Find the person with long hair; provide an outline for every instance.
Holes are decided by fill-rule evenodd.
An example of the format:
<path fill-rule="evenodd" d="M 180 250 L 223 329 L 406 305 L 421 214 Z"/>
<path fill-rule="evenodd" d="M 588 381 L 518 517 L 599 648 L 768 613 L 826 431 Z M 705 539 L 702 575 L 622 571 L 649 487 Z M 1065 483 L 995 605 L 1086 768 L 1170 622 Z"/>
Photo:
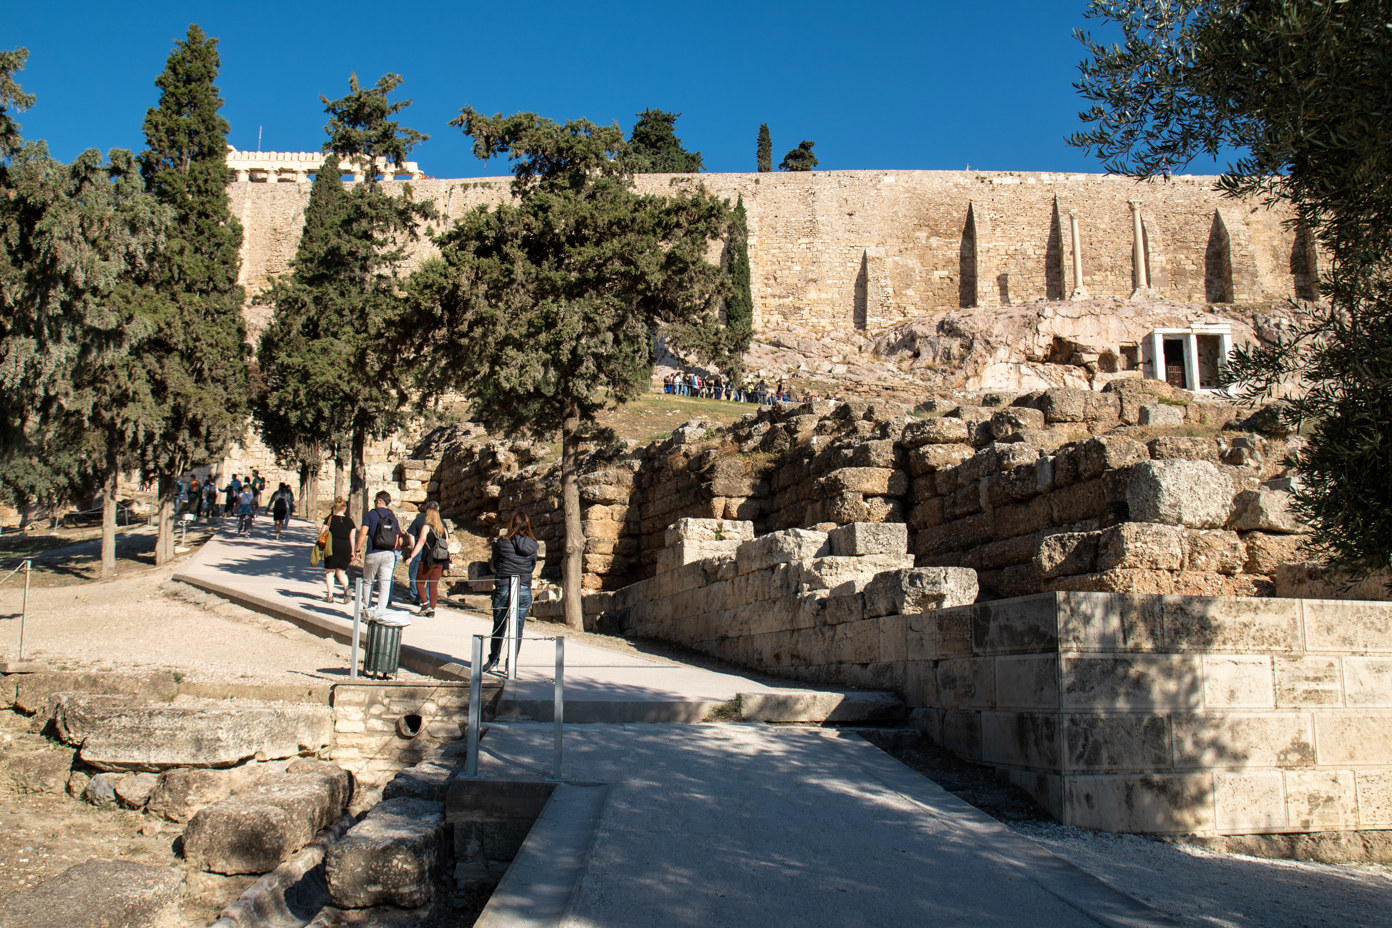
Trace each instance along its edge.
<path fill-rule="evenodd" d="M 507 629 L 507 619 L 512 577 L 518 577 L 517 630 L 519 637 L 531 604 L 531 580 L 536 564 L 539 547 L 526 513 L 518 511 L 511 518 L 506 534 L 494 541 L 492 554 L 495 583 L 492 602 L 494 620 L 489 656 L 481 672 L 491 672 L 497 664 Z"/>
<path fill-rule="evenodd" d="M 335 599 L 335 577 L 342 588 L 342 602 L 346 604 L 349 600 L 347 569 L 351 562 L 356 559 L 356 541 L 355 523 L 347 513 L 348 504 L 346 499 L 340 496 L 335 499 L 330 516 L 323 523 L 328 527 L 332 541 L 332 552 L 323 560 L 326 588 L 325 602 L 332 603 Z"/>
<path fill-rule="evenodd" d="M 416 574 L 416 593 L 421 603 L 417 616 L 433 617 L 437 605 L 439 581 L 449 564 L 449 535 L 439 514 L 439 502 L 432 500 L 425 505 L 423 526 L 408 560 L 414 560 L 418 555 L 422 559 Z"/>

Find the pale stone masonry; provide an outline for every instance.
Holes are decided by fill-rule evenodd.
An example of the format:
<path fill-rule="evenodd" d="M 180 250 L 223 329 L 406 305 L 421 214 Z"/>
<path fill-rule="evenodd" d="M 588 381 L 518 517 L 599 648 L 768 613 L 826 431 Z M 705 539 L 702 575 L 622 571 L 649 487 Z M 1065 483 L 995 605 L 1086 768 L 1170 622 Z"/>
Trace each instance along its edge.
<path fill-rule="evenodd" d="M 1177 177 L 1149 184 L 1109 175 L 1032 172 L 862 171 L 638 176 L 639 191 L 656 194 L 699 184 L 732 203 L 742 196 L 747 211 L 756 332 L 799 326 L 816 331 L 855 327 L 872 330 L 941 309 L 1014 305 L 1086 293 L 1095 296 L 1155 295 L 1185 303 L 1250 303 L 1314 297 L 1318 255 L 1281 210 L 1224 198 L 1214 188 L 1216 177 Z M 252 293 L 288 268 L 300 235 L 309 184 L 240 182 L 230 185 L 231 208 L 245 229 L 239 282 Z M 509 178 L 390 181 L 389 190 L 408 183 L 414 198 L 432 201 L 451 222 L 476 205 L 494 205 L 509 196 Z M 263 326 L 267 308 L 251 306 L 252 329 Z M 413 260 L 420 261 L 433 247 L 422 241 Z M 277 170 L 305 171 L 288 161 Z"/>
<path fill-rule="evenodd" d="M 976 597 L 974 572 L 960 568 L 907 568 L 902 526 L 851 524 L 828 532 L 791 529 L 748 539 L 747 523 L 686 519 L 672 526 L 656 577 L 591 598 L 601 609 L 599 624 L 607 630 L 680 642 L 725 659 L 809 683 L 894 689 L 904 695 L 916 726 L 961 757 L 990 765 L 1026 789 L 1062 823 L 1103 830 L 1224 835 L 1392 829 L 1392 603 L 1067 592 L 963 605 Z"/>

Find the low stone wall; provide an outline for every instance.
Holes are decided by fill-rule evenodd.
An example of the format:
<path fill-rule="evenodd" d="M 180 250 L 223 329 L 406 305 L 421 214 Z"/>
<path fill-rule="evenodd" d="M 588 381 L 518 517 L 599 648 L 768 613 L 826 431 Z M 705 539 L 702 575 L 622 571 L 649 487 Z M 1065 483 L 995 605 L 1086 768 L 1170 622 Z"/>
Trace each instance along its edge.
<path fill-rule="evenodd" d="M 1106 830 L 1219 835 L 1392 829 L 1392 603 L 1059 591 L 955 607 L 976 594 L 970 569 L 910 568 L 903 525 L 859 523 L 823 531 L 791 529 L 754 538 L 751 523 L 691 519 L 672 526 L 654 578 L 590 598 L 604 630 L 674 641 L 756 669 L 812 683 L 894 689 L 904 696 L 918 728 L 965 759 L 992 765 L 1033 795 L 1063 823 Z"/>
<path fill-rule="evenodd" d="M 401 770 L 418 764 L 442 743 L 464 738 L 468 718 L 469 684 L 436 682 L 415 684 L 367 683 L 337 684 L 333 687 L 332 700 L 335 738 L 329 757 L 368 786 L 381 786 Z M 484 687 L 485 713 L 490 714 L 502 688 L 495 684 Z"/>

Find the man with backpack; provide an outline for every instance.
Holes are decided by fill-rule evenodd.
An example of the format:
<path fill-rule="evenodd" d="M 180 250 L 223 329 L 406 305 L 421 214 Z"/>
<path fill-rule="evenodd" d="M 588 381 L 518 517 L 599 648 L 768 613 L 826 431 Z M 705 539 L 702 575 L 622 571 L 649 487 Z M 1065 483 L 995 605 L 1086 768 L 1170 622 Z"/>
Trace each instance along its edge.
<path fill-rule="evenodd" d="M 387 614 L 393 583 L 393 577 L 399 551 L 404 547 L 409 551 L 412 543 L 398 519 L 390 508 L 390 493 L 381 490 L 375 497 L 375 506 L 368 514 L 359 532 L 358 550 L 365 552 L 363 557 L 364 609 L 372 618 L 379 620 Z M 374 609 L 372 587 L 374 580 L 378 583 L 376 605 Z M 409 624 L 408 619 L 399 624 Z"/>

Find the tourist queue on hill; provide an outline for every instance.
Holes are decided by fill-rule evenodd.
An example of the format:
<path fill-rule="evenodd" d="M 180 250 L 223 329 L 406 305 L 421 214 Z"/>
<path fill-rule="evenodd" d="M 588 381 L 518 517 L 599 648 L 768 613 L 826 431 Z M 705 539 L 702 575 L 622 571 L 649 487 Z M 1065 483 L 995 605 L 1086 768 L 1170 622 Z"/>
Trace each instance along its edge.
<path fill-rule="evenodd" d="M 775 389 L 770 390 L 765 380 L 761 379 L 752 388 L 747 384 L 738 385 L 717 376 L 705 377 L 695 373 L 673 373 L 663 378 L 664 394 L 724 400 L 735 402 L 766 404 L 789 401 L 794 398 L 785 386 L 785 382 L 780 380 Z"/>

